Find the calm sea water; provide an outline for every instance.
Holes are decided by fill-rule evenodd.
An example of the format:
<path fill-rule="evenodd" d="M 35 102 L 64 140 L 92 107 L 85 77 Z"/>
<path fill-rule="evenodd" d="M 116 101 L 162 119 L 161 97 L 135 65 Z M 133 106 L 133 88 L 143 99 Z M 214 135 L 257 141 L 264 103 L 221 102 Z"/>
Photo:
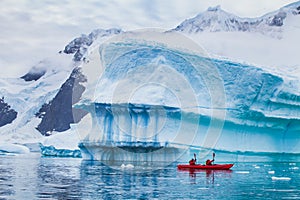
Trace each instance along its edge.
<path fill-rule="evenodd" d="M 80 159 L 64 158 L 51 158 L 41 157 L 36 154 L 31 154 L 27 155 L 15 156 L 0 155 L 0 199 L 300 199 L 300 163 L 292 162 L 272 162 L 256 163 L 252 162 L 236 163 L 231 171 L 178 171 L 175 164 L 160 168 L 153 166 L 147 166 L 135 167 L 131 169 L 123 169 L 117 165 L 112 168 L 104 165 L 98 162 L 87 162 Z"/>

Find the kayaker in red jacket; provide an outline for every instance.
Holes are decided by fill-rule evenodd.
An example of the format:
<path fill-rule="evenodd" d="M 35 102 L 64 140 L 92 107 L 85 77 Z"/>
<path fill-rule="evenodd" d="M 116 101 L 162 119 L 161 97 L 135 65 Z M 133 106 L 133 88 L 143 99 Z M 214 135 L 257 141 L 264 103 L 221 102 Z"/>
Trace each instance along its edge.
<path fill-rule="evenodd" d="M 196 154 L 194 152 L 194 158 L 192 158 L 189 162 L 190 165 L 195 165 L 197 160 L 196 158 Z"/>
<path fill-rule="evenodd" d="M 214 163 L 214 159 L 212 160 L 208 160 L 210 159 L 206 160 L 206 165 L 212 165 L 213 161 Z"/>
<path fill-rule="evenodd" d="M 213 159 L 211 160 L 207 159 L 209 160 L 206 160 L 206 165 L 212 165 L 212 164 L 214 161 L 215 153 L 213 153 Z"/>

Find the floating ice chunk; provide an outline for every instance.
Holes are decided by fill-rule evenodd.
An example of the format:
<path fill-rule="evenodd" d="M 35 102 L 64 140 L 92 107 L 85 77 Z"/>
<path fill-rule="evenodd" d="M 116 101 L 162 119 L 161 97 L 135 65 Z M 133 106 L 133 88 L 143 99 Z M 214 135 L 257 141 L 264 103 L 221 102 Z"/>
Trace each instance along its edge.
<path fill-rule="evenodd" d="M 275 171 L 268 171 L 268 174 L 275 174 Z"/>
<path fill-rule="evenodd" d="M 253 167 L 257 169 L 261 168 L 257 165 L 256 164 L 252 165 Z"/>
<path fill-rule="evenodd" d="M 298 170 L 300 168 L 298 167 L 291 167 L 290 169 L 294 170 Z"/>
<path fill-rule="evenodd" d="M 249 174 L 251 172 L 247 171 L 237 171 L 234 173 L 243 174 Z"/>
<path fill-rule="evenodd" d="M 134 165 L 130 164 L 129 165 L 128 163 L 127 168 L 134 168 Z"/>
<path fill-rule="evenodd" d="M 273 181 L 278 180 L 288 181 L 292 179 L 289 177 L 278 177 L 272 176 L 271 178 Z"/>
<path fill-rule="evenodd" d="M 210 189 L 206 187 L 202 188 L 204 187 L 200 188 L 197 189 L 201 190 L 208 190 Z"/>
<path fill-rule="evenodd" d="M 289 163 L 289 165 L 296 165 L 296 163 Z"/>
<path fill-rule="evenodd" d="M 26 147 L 26 146 L 15 144 L 0 144 L 0 152 L 5 153 L 23 154 L 29 153 L 30 152 L 29 148 Z"/>
<path fill-rule="evenodd" d="M 125 165 L 127 164 L 122 164 L 121 167 L 123 169 L 130 169 L 134 168 L 134 165 L 130 164 Z"/>

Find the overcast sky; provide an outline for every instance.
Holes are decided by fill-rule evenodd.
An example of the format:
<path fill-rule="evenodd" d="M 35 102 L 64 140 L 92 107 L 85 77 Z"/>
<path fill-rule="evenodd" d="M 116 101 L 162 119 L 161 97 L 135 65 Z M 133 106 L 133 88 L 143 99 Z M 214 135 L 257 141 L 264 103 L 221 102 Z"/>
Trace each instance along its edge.
<path fill-rule="evenodd" d="M 87 34 L 97 28 L 121 28 L 124 30 L 130 30 L 142 28 L 162 28 L 167 29 L 174 28 L 185 19 L 193 17 L 199 13 L 205 11 L 208 7 L 220 5 L 222 9 L 242 17 L 256 17 L 277 9 L 290 3 L 296 0 L 121 0 L 104 0 L 106 1 L 97 0 L 0 0 L 0 43 L 1 47 L 0 54 L 0 77 L 6 77 L 21 76 L 30 68 L 44 58 L 51 56 L 63 49 L 66 44 L 74 38 L 82 34 Z"/>

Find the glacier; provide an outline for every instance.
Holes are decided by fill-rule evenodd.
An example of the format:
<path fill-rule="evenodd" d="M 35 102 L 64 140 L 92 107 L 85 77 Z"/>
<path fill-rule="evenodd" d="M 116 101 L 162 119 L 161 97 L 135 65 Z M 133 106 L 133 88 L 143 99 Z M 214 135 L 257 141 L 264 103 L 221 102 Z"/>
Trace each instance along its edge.
<path fill-rule="evenodd" d="M 92 125 L 90 132 L 83 136 L 79 145 L 85 159 L 108 160 L 152 161 L 157 160 L 173 161 L 189 154 L 191 147 L 220 150 L 231 152 L 278 153 L 300 153 L 299 141 L 300 119 L 300 104 L 299 81 L 274 74 L 255 66 L 223 59 L 210 58 L 199 47 L 198 51 L 191 47 L 191 41 L 172 32 L 149 32 L 143 33 L 125 33 L 99 46 L 99 53 L 100 63 L 89 67 L 102 68 L 98 79 L 90 89 L 84 93 L 82 99 L 75 107 L 83 109 L 91 113 Z M 178 48 L 178 38 L 186 44 L 185 50 L 181 44 Z"/>

